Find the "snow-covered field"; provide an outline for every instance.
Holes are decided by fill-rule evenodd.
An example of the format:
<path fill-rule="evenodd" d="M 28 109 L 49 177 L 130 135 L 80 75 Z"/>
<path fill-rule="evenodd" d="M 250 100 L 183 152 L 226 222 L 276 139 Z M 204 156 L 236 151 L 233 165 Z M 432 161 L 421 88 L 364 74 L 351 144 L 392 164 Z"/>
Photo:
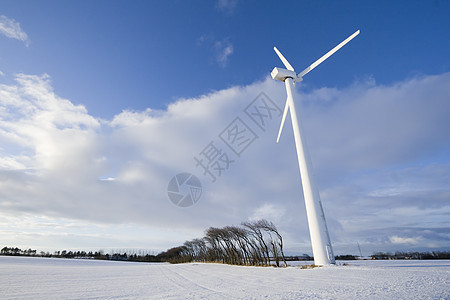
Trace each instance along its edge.
<path fill-rule="evenodd" d="M 428 261 L 350 261 L 348 266 L 341 265 L 311 269 L 301 269 L 297 266 L 286 268 L 258 267 L 244 267 L 215 264 L 192 263 L 175 265 L 120 262 L 89 260 L 75 260 L 0 256 L 0 299 L 263 299 L 429 299 L 450 299 L 450 260 Z"/>

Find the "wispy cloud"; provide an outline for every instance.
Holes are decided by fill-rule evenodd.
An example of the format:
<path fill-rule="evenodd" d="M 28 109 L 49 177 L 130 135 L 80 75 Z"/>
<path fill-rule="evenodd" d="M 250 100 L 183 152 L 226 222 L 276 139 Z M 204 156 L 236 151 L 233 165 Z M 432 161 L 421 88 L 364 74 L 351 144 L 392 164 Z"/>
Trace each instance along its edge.
<path fill-rule="evenodd" d="M 219 41 L 215 42 L 216 55 L 216 59 L 219 65 L 224 69 L 227 65 L 229 57 L 233 54 L 234 49 L 232 44 L 228 41 L 224 40 L 225 41 Z"/>
<path fill-rule="evenodd" d="M 229 15 L 233 14 L 237 6 L 238 2 L 238 0 L 218 0 L 216 4 L 216 8 L 220 11 L 224 13 Z"/>
<path fill-rule="evenodd" d="M 6 36 L 6 37 L 16 39 L 25 43 L 26 46 L 29 46 L 30 42 L 28 35 L 21 29 L 20 23 L 14 20 L 3 15 L 1 15 L 0 18 L 0 33 Z"/>
<path fill-rule="evenodd" d="M 181 99 L 173 103 L 165 110 L 124 111 L 110 120 L 100 120 L 90 115 L 85 108 L 59 96 L 53 90 L 50 77 L 19 74 L 14 84 L 0 84 L 0 219 L 13 220 L 0 225 L 0 236 L 8 243 L 15 244 L 13 238 L 27 240 L 37 227 L 20 224 L 21 216 L 46 216 L 53 223 L 62 219 L 71 224 L 91 224 L 95 231 L 104 224 L 131 224 L 130 232 L 151 231 L 154 242 L 164 248 L 200 235 L 207 226 L 238 224 L 245 219 L 263 217 L 273 220 L 286 235 L 286 249 L 309 252 L 309 236 L 300 186 L 293 139 L 287 125 L 279 144 L 274 143 L 280 120 L 273 117 L 265 131 L 253 128 L 259 138 L 238 158 L 217 137 L 234 118 L 240 117 L 251 126 L 252 119 L 244 119 L 244 109 L 262 91 L 280 107 L 284 104 L 285 86 L 269 79 L 243 87 L 235 87 L 192 99 Z M 339 251 L 358 241 L 363 249 L 386 250 L 412 246 L 449 247 L 449 188 L 450 164 L 438 154 L 450 150 L 448 112 L 450 108 L 448 100 L 450 73 L 440 75 L 416 77 L 387 87 L 364 82 L 342 89 L 323 89 L 298 93 L 303 102 L 303 119 L 332 240 Z M 195 206 L 184 209 L 174 206 L 167 196 L 168 181 L 179 172 L 191 172 L 201 179 L 203 187 L 202 197 Z M 214 184 L 195 163 L 194 159 L 212 140 L 235 161 Z M 51 238 L 64 240 L 63 232 L 57 232 Z M 12 228 L 19 233 L 1 235 Z M 127 232 L 123 229 L 121 238 L 127 241 Z M 170 239 L 161 237 L 171 231 Z"/>
<path fill-rule="evenodd" d="M 209 33 L 210 34 L 205 34 L 199 37 L 196 42 L 198 46 L 206 46 L 207 48 L 212 50 L 214 56 L 214 60 L 221 68 L 225 68 L 229 61 L 230 56 L 234 53 L 234 46 L 229 40 L 229 38 L 225 38 L 221 40 L 216 39 L 213 34 Z"/>

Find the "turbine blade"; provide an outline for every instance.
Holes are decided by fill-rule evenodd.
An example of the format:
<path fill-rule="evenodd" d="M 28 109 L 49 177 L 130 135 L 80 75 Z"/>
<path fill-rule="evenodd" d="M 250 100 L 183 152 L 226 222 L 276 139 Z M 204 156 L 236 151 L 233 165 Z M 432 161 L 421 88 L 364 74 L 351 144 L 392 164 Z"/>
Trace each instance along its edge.
<path fill-rule="evenodd" d="M 280 59 L 283 63 L 287 69 L 292 71 L 295 72 L 294 68 L 293 68 L 287 60 L 275 46 L 274 49 Z"/>
<path fill-rule="evenodd" d="M 277 139 L 277 143 L 278 143 L 281 135 L 282 130 L 284 126 L 285 121 L 289 108 L 288 100 L 286 100 L 286 102 L 284 112 L 282 118 L 282 120 L 278 135 Z"/>
<path fill-rule="evenodd" d="M 331 50 L 300 73 L 297 76 L 301 78 L 302 77 L 312 70 L 329 57 L 341 48 L 346 44 L 360 33 L 360 30 L 358 30 L 350 36 Z"/>

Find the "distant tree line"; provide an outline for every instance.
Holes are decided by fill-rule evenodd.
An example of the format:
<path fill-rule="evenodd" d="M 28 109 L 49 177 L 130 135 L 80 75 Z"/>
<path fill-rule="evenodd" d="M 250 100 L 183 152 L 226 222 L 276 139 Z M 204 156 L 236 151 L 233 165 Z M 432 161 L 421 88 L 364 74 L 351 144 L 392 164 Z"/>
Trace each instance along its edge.
<path fill-rule="evenodd" d="M 437 251 L 434 251 L 430 252 L 395 252 L 393 255 L 392 253 L 378 252 L 374 253 L 371 257 L 373 259 L 379 260 L 400 259 L 415 259 L 419 260 L 434 259 L 450 259 L 450 253 L 449 251 L 443 252 Z"/>
<path fill-rule="evenodd" d="M 438 259 L 450 259 L 450 252 L 441 252 L 437 251 L 429 252 L 400 252 L 398 251 L 393 254 L 388 252 L 389 253 L 383 252 L 376 252 L 369 257 L 373 260 L 396 260 L 411 259 L 415 260 Z M 341 255 L 335 256 L 336 260 L 357 260 L 360 256 L 350 255 Z"/>
<path fill-rule="evenodd" d="M 204 237 L 186 241 L 183 245 L 172 248 L 164 252 L 159 254 L 161 260 L 173 263 L 180 263 L 197 261 L 200 262 L 218 262 L 237 265 L 252 265 L 257 266 L 261 265 L 265 266 L 270 265 L 271 261 L 275 262 L 276 266 L 280 266 L 280 263 L 287 267 L 286 259 L 283 250 L 283 241 L 282 237 L 273 223 L 263 219 L 261 220 L 241 223 L 241 226 L 228 226 L 221 228 L 211 227 L 206 230 Z"/>
<path fill-rule="evenodd" d="M 29 249 L 25 250 L 15 247 L 5 247 L 0 250 L 0 255 L 13 256 L 25 256 L 48 257 L 60 258 L 79 259 L 90 259 L 111 260 L 126 261 L 149 262 L 161 262 L 161 259 L 157 255 L 145 254 L 136 254 L 119 253 L 105 254 L 102 250 L 93 252 L 91 251 L 88 252 L 84 251 L 69 251 L 65 250 L 52 252 L 54 253 L 40 251 L 38 254 L 36 250 Z"/>
<path fill-rule="evenodd" d="M 0 254 L 2 255 L 17 256 L 36 256 L 37 254 L 37 250 L 27 249 L 28 250 L 23 250 L 19 248 L 15 247 L 10 247 L 12 248 L 6 247 L 5 247 L 0 250 Z"/>
<path fill-rule="evenodd" d="M 358 258 L 358 256 L 347 254 L 345 255 L 339 255 L 335 256 L 335 260 L 357 260 Z"/>
<path fill-rule="evenodd" d="M 110 254 L 102 251 L 56 251 L 52 253 L 30 249 L 23 250 L 17 247 L 3 247 L 0 251 L 0 255 L 9 256 L 24 256 L 78 259 L 93 259 L 142 262 L 168 262 L 172 263 L 199 262 L 217 262 L 229 264 L 242 265 L 267 266 L 274 262 L 278 266 L 287 266 L 286 261 L 301 260 L 313 260 L 314 258 L 306 254 L 299 256 L 285 256 L 283 252 L 283 241 L 274 224 L 265 220 L 250 222 L 245 222 L 239 226 L 228 226 L 221 228 L 210 227 L 205 233 L 204 237 L 187 241 L 182 245 L 154 255 L 146 253 L 122 253 L 114 252 Z M 396 253 L 377 252 L 370 256 L 374 260 L 411 259 L 421 260 L 430 259 L 450 259 L 450 252 L 432 251 L 434 252 L 394 252 Z M 351 255 L 338 255 L 335 260 L 357 260 L 359 256 Z"/>

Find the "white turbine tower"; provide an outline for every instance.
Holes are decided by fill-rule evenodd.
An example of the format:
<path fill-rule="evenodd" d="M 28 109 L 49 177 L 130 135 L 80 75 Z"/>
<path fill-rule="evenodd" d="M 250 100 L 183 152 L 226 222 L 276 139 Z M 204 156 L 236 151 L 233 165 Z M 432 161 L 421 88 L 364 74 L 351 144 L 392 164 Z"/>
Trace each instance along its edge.
<path fill-rule="evenodd" d="M 325 265 L 334 264 L 335 260 L 323 210 L 318 190 L 311 175 L 312 167 L 301 124 L 298 120 L 293 95 L 293 83 L 302 81 L 302 77 L 312 70 L 342 47 L 361 32 L 358 30 L 304 70 L 298 74 L 294 70 L 294 69 L 282 54 L 274 47 L 275 51 L 287 69 L 284 69 L 275 67 L 271 73 L 272 78 L 278 80 L 285 82 L 287 94 L 287 98 L 281 124 L 278 135 L 277 141 L 278 143 L 284 124 L 289 109 L 292 122 L 300 172 L 307 215 L 311 241 L 315 265 Z"/>

